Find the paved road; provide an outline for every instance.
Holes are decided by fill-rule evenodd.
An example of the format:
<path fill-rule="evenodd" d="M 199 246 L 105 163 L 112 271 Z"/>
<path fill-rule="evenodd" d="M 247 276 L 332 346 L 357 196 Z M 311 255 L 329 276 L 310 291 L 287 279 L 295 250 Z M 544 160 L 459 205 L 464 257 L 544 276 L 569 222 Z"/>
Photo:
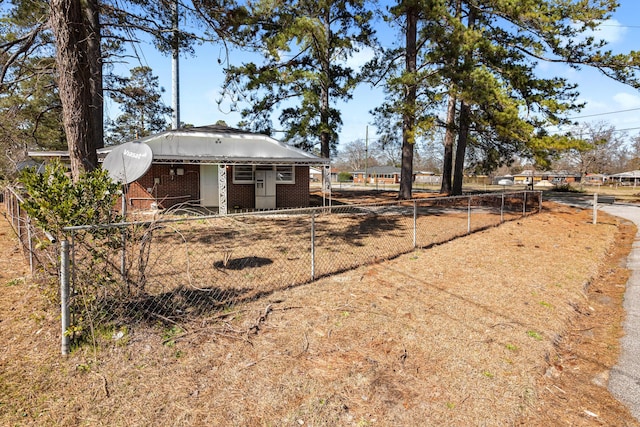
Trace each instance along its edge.
<path fill-rule="evenodd" d="M 627 283 L 623 305 L 627 313 L 624 325 L 625 334 L 621 341 L 621 354 L 617 364 L 611 371 L 608 386 L 610 391 L 616 398 L 627 406 L 634 417 L 640 421 L 640 232 L 635 237 L 631 252 L 627 259 L 627 267 L 632 271 Z M 601 205 L 600 210 L 619 217 L 633 221 L 640 228 L 640 206 L 620 204 Z"/>

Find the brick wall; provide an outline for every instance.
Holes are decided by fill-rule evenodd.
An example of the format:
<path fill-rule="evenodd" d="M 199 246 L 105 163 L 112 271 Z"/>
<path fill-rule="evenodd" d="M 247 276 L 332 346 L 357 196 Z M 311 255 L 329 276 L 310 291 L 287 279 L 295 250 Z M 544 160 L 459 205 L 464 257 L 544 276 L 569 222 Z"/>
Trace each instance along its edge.
<path fill-rule="evenodd" d="M 295 166 L 295 184 L 276 184 L 276 207 L 281 208 L 308 207 L 310 198 L 309 193 L 309 167 L 305 166 Z M 254 184 L 233 184 L 232 170 L 230 167 L 227 173 L 228 187 L 228 196 L 227 201 L 229 209 L 251 209 L 255 207 L 255 188 Z"/>
<path fill-rule="evenodd" d="M 128 189 L 127 198 L 129 202 L 129 205 L 127 209 L 138 210 L 147 210 L 151 208 L 152 203 L 154 203 L 155 199 L 138 180 L 130 184 Z"/>
<path fill-rule="evenodd" d="M 169 208 L 177 204 L 189 201 L 199 203 L 200 196 L 199 165 L 170 165 L 154 164 L 144 176 L 129 186 L 129 209 L 150 209 L 152 202 L 156 199 L 159 208 Z M 305 207 L 309 206 L 309 168 L 305 166 L 296 166 L 295 171 L 295 184 L 276 184 L 276 204 L 277 208 Z M 231 211 L 235 208 L 244 209 L 251 209 L 255 207 L 255 189 L 254 184 L 233 184 L 232 168 L 228 166 L 227 175 L 227 187 L 228 191 L 227 202 L 228 207 Z M 183 175 L 177 175 L 177 168 L 181 168 L 185 171 Z M 173 169 L 174 173 L 169 172 Z"/>
<path fill-rule="evenodd" d="M 309 191 L 309 182 L 310 178 L 309 173 L 309 167 L 305 166 L 295 166 L 295 184 L 280 184 L 276 185 L 276 207 L 281 208 L 308 207 L 310 198 Z"/>
<path fill-rule="evenodd" d="M 227 195 L 227 205 L 230 211 L 234 209 L 251 209 L 255 207 L 255 184 L 233 184 L 232 168 L 229 168 L 227 174 L 227 186 L 228 190 Z"/>
<path fill-rule="evenodd" d="M 136 182 L 140 186 L 135 190 L 135 194 L 130 194 L 130 203 L 133 208 L 142 209 L 148 209 L 151 202 L 145 199 L 149 197 L 155 197 L 160 208 L 169 208 L 175 205 L 189 201 L 196 201 L 200 199 L 199 188 L 199 165 L 176 165 L 154 164 L 145 175 Z M 177 168 L 183 169 L 183 175 L 177 175 Z M 173 174 L 169 171 L 173 170 Z"/>

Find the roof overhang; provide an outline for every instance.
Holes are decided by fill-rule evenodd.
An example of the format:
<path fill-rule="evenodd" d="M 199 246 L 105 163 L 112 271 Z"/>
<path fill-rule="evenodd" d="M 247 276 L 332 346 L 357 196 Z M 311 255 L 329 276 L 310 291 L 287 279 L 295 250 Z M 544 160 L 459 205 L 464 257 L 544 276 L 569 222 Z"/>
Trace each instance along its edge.
<path fill-rule="evenodd" d="M 632 171 L 626 172 L 610 175 L 610 177 L 615 178 L 640 178 L 640 170 L 636 170 Z"/>
<path fill-rule="evenodd" d="M 173 130 L 143 138 L 133 142 L 146 144 L 151 148 L 153 155 L 153 164 L 172 164 L 176 163 L 193 164 L 261 164 L 328 165 L 331 160 L 316 156 L 295 147 L 290 146 L 265 135 L 245 132 L 224 126 L 213 126 Z M 29 152 L 30 157 L 68 158 L 68 152 L 60 151 L 50 152 Z M 98 154 L 99 159 L 103 159 L 115 146 L 100 148 Z"/>

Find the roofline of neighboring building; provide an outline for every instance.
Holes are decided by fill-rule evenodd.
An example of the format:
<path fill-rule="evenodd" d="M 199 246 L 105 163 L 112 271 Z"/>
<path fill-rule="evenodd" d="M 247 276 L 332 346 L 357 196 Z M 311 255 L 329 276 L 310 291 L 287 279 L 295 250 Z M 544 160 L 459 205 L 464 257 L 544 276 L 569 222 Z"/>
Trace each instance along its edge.
<path fill-rule="evenodd" d="M 639 178 L 640 176 L 640 170 L 635 170 L 633 171 L 623 172 L 621 173 L 609 175 L 607 176 L 614 178 Z"/>
<path fill-rule="evenodd" d="M 28 151 L 27 153 L 28 157 L 43 158 L 69 158 L 69 152 L 67 151 Z"/>
<path fill-rule="evenodd" d="M 367 168 L 366 172 L 378 171 L 382 170 L 387 171 L 391 173 L 401 173 L 401 168 L 399 168 L 391 166 L 372 166 Z M 359 169 L 361 170 L 356 170 L 349 172 L 352 173 L 364 173 L 365 169 Z"/>

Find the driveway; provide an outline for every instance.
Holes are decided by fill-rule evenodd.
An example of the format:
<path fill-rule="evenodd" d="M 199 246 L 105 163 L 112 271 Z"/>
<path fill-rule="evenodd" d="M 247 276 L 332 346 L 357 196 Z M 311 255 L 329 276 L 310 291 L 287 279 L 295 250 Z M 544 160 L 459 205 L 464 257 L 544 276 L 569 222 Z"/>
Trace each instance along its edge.
<path fill-rule="evenodd" d="M 621 341 L 621 353 L 617 365 L 611 370 L 608 387 L 612 394 L 629 408 L 633 416 L 640 421 L 640 231 L 635 237 L 631 252 L 627 259 L 627 267 L 631 272 L 626 287 L 623 305 L 627 315 L 623 326 L 625 334 Z M 627 204 L 614 204 L 610 205 L 601 205 L 600 210 L 613 215 L 630 220 L 640 228 L 640 206 Z"/>

